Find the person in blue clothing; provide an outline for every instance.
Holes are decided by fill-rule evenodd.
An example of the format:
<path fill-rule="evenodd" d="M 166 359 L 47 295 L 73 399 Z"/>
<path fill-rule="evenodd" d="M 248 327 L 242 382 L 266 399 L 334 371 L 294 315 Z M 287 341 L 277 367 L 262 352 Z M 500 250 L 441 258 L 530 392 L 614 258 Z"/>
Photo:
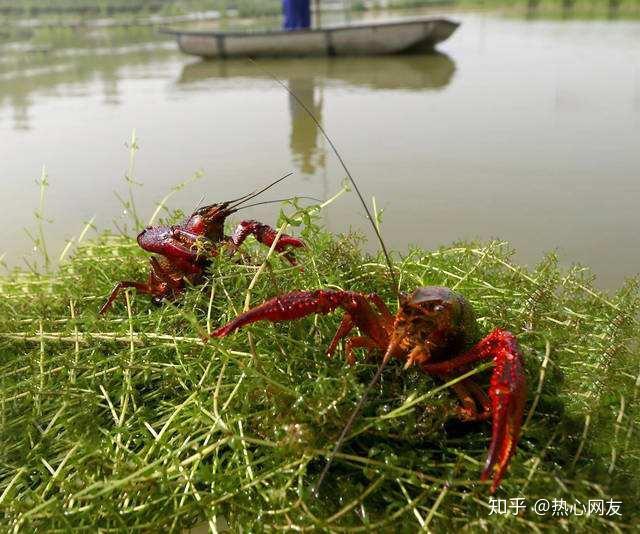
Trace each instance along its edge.
<path fill-rule="evenodd" d="M 306 29 L 310 28 L 311 23 L 310 8 L 310 0 L 283 0 L 283 13 L 284 17 L 283 26 L 284 30 L 291 30 Z"/>

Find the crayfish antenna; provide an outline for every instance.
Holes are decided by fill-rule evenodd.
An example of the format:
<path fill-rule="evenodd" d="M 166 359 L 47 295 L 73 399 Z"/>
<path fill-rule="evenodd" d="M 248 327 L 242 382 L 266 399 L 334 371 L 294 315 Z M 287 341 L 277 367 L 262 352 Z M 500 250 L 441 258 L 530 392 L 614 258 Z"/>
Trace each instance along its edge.
<path fill-rule="evenodd" d="M 330 146 L 346 174 L 358 197 L 372 226 L 383 252 L 396 293 L 399 291 L 398 283 L 388 250 L 372 214 L 357 184 L 340 153 L 333 141 L 313 112 L 309 108 L 284 82 L 258 64 L 253 58 L 249 58 L 249 60 L 282 87 L 292 96 L 296 102 L 307 114 L 319 130 Z"/>
<path fill-rule="evenodd" d="M 269 204 L 279 203 L 287 201 L 290 201 L 298 199 L 305 200 L 311 200 L 315 202 L 320 203 L 324 201 L 315 197 L 307 196 L 293 196 L 295 197 L 290 197 L 265 201 L 258 202 L 242 206 L 242 209 L 246 209 L 252 207 Z"/>
<path fill-rule="evenodd" d="M 232 210 L 236 209 L 237 207 L 254 198 L 281 182 L 295 173 L 289 171 L 288 173 L 277 179 L 266 186 L 258 190 L 254 191 L 236 199 L 228 201 L 229 205 L 230 203 L 229 209 Z"/>
<path fill-rule="evenodd" d="M 339 451 L 348 433 L 351 429 L 365 402 L 368 394 L 371 390 L 378 382 L 391 356 L 399 346 L 399 339 L 393 338 L 389 344 L 382 361 L 376 372 L 367 386 L 351 414 L 337 441 L 332 452 L 328 458 L 326 463 L 312 492 L 318 498 L 320 488 L 336 455 Z"/>
<path fill-rule="evenodd" d="M 335 144 L 318 119 L 305 103 L 281 80 L 257 63 L 253 58 L 248 58 L 252 63 L 285 89 L 310 118 L 326 140 L 340 163 L 356 193 L 364 209 L 379 242 L 388 267 L 390 276 L 395 292 L 399 296 L 399 286 L 390 256 L 379 229 L 369 208 L 357 184 Z M 365 401 L 368 393 L 379 380 L 391 354 L 390 346 L 378 370 L 366 388 L 362 396 L 351 415 L 336 444 L 312 492 L 317 496 L 323 480 L 335 456 L 339 450 L 347 434 L 351 428 Z"/>

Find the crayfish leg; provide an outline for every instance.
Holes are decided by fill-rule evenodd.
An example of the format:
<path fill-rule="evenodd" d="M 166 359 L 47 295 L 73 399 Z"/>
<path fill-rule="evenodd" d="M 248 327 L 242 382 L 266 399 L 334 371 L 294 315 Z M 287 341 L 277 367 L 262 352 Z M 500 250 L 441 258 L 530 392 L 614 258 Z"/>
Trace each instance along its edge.
<path fill-rule="evenodd" d="M 139 293 L 153 294 L 153 289 L 148 284 L 130 281 L 120 281 L 113 288 L 106 302 L 100 309 L 98 313 L 103 316 L 112 306 L 114 302 L 122 290 L 129 288 L 135 288 Z"/>
<path fill-rule="evenodd" d="M 356 361 L 356 358 L 354 354 L 354 349 L 359 348 L 366 348 L 371 351 L 375 350 L 379 350 L 379 347 L 374 340 L 366 336 L 358 336 L 347 339 L 345 346 L 346 360 L 349 365 L 355 365 Z"/>
<path fill-rule="evenodd" d="M 367 299 L 375 306 L 385 322 L 392 324 L 394 320 L 394 316 L 389 310 L 384 302 L 380 296 L 375 293 L 371 293 L 367 295 Z"/>
<path fill-rule="evenodd" d="M 452 388 L 458 397 L 461 405 L 457 411 L 458 416 L 464 421 L 482 421 L 490 418 L 491 410 L 489 400 L 486 396 L 475 383 L 468 379 L 461 382 L 454 384 Z M 477 405 L 478 401 L 482 407 L 482 411 L 478 412 Z"/>
<path fill-rule="evenodd" d="M 122 281 L 116 284 L 105 303 L 99 311 L 99 315 L 104 315 L 112 306 L 122 290 L 129 288 L 134 288 L 141 293 L 153 295 L 156 300 L 159 301 L 171 294 L 180 292 L 184 286 L 184 282 L 182 278 L 177 278 L 178 273 L 172 271 L 170 262 L 165 258 L 157 258 L 152 256 L 150 259 L 151 270 L 148 279 L 146 283 L 130 281 Z"/>
<path fill-rule="evenodd" d="M 326 351 L 328 356 L 333 356 L 339 342 L 349 334 L 355 325 L 353 319 L 349 313 L 345 313 L 341 322 L 337 330 Z"/>

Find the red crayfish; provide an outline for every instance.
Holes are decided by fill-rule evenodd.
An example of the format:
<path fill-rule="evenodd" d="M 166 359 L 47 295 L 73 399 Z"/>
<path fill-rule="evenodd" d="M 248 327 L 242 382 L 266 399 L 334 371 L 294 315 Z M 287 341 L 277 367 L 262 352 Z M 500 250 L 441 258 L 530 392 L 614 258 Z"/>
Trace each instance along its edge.
<path fill-rule="evenodd" d="M 187 285 L 196 285 L 202 282 L 204 273 L 213 256 L 217 255 L 220 245 L 226 245 L 230 253 L 234 253 L 249 235 L 254 235 L 259 242 L 270 247 L 274 242 L 277 232 L 271 227 L 254 220 L 242 220 L 230 237 L 224 234 L 224 225 L 227 217 L 240 209 L 242 205 L 286 178 L 291 172 L 265 187 L 236 199 L 199 208 L 180 225 L 170 226 L 148 226 L 136 237 L 140 247 L 147 251 L 159 255 L 150 257 L 151 270 L 147 282 L 121 281 L 116 284 L 99 313 L 104 315 L 110 308 L 122 289 L 133 287 L 139 292 L 152 295 L 152 301 L 157 304 L 166 299 L 173 300 L 183 293 Z M 292 265 L 296 265 L 295 257 L 288 247 L 304 247 L 304 242 L 298 238 L 282 233 L 275 247 Z"/>
<path fill-rule="evenodd" d="M 462 403 L 457 414 L 465 421 L 480 421 L 492 417 L 492 436 L 486 461 L 480 478 L 484 481 L 492 477 L 491 493 L 495 492 L 505 474 L 519 438 L 526 398 L 526 381 L 522 356 L 514 335 L 506 330 L 496 329 L 480 340 L 473 308 L 463 296 L 445 287 L 431 286 L 419 288 L 409 295 L 398 294 L 400 305 L 395 317 L 378 295 L 336 290 L 295 291 L 271 299 L 245 312 L 212 333 L 211 337 L 223 337 L 244 326 L 260 320 L 288 321 L 319 313 L 324 315 L 342 307 L 345 314 L 327 350 L 328 355 L 333 355 L 339 342 L 357 327 L 362 335 L 346 339 L 346 360 L 351 364 L 355 363 L 354 349 L 361 348 L 384 353 L 382 363 L 357 404 L 335 445 L 315 488 L 316 494 L 332 460 L 337 452 L 371 388 L 379 378 L 391 356 L 405 362 L 405 369 L 416 364 L 426 373 L 445 378 L 463 372 L 476 361 L 492 359 L 495 366 L 490 381 L 489 396 L 469 377 L 451 385 Z M 393 265 L 377 225 L 354 179 L 335 145 L 318 120 L 305 103 L 282 82 L 274 77 L 275 81 L 281 85 L 304 110 L 328 142 L 348 177 L 366 213 L 380 244 L 396 287 Z"/>
<path fill-rule="evenodd" d="M 285 321 L 301 318 L 315 313 L 326 314 L 341 307 L 345 314 L 327 350 L 328 355 L 333 354 L 340 340 L 346 337 L 355 326 L 363 335 L 347 338 L 345 347 L 346 359 L 351 364 L 355 363 L 354 349 L 363 348 L 384 352 L 383 362 L 392 357 L 405 361 L 405 369 L 416 364 L 426 373 L 443 378 L 463 372 L 475 362 L 492 358 L 495 365 L 490 382 L 489 396 L 469 377 L 451 386 L 462 403 L 457 413 L 465 421 L 477 421 L 492 418 L 492 437 L 486 462 L 481 475 L 481 481 L 492 476 L 491 492 L 495 492 L 505 473 L 518 441 L 526 397 L 526 386 L 521 353 L 513 334 L 498 328 L 479 341 L 476 321 L 472 307 L 465 298 L 445 287 L 430 286 L 419 288 L 409 295 L 401 295 L 399 309 L 394 317 L 378 295 L 336 290 L 294 291 L 274 298 L 240 315 L 212 333 L 212 337 L 223 337 L 246 325 L 260 320 Z"/>

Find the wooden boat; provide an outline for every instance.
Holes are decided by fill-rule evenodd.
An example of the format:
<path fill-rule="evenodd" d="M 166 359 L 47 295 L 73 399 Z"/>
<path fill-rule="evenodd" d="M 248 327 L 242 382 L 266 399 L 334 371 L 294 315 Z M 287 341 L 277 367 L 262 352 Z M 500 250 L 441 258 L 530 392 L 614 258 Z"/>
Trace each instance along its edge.
<path fill-rule="evenodd" d="M 370 55 L 393 54 L 432 49 L 437 44 L 445 40 L 455 31 L 459 24 L 446 19 L 422 18 L 408 19 L 378 23 L 363 23 L 293 31 L 218 32 L 208 31 L 184 31 L 165 29 L 161 31 L 175 36 L 181 50 L 185 53 L 207 58 L 250 57 L 287 57 L 333 55 Z"/>

